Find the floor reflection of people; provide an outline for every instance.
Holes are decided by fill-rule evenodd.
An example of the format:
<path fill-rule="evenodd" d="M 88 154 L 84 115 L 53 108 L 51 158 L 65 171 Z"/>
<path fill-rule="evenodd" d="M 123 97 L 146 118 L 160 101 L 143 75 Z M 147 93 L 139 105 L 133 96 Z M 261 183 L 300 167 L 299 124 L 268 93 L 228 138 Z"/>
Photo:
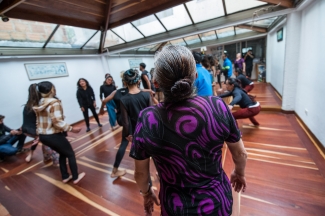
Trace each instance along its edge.
<path fill-rule="evenodd" d="M 142 110 L 139 116 L 133 139 L 130 156 L 135 159 L 135 179 L 142 195 L 144 200 L 145 215 L 152 215 L 154 203 L 160 204 L 148 180 L 150 176 L 149 165 L 151 156 L 154 161 L 160 177 L 160 187 L 159 196 L 161 204 L 161 215 L 165 216 L 176 215 L 231 215 L 233 202 L 231 185 L 227 176 L 222 168 L 222 148 L 225 140 L 231 152 L 235 165 L 230 179 L 235 191 L 246 191 L 245 168 L 247 155 L 234 118 L 224 102 L 219 97 L 209 96 L 202 97 L 194 95 L 193 91 L 196 74 L 196 65 L 191 53 L 187 48 L 180 46 L 165 46 L 155 57 L 155 85 L 162 89 L 165 97 L 163 103 Z"/>

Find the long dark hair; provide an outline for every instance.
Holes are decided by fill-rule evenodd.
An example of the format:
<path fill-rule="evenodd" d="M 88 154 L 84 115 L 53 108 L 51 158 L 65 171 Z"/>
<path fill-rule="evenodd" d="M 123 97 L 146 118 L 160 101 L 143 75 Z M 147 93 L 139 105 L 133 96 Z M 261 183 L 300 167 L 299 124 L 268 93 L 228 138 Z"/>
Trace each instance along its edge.
<path fill-rule="evenodd" d="M 204 56 L 201 62 L 202 65 L 207 69 L 211 68 L 210 62 L 207 56 Z"/>
<path fill-rule="evenodd" d="M 52 89 L 52 88 L 56 89 L 55 88 L 54 84 L 48 81 L 45 81 L 41 82 L 37 84 L 38 92 L 42 94 L 48 94 Z M 53 98 L 58 99 L 56 96 L 53 96 Z"/>
<path fill-rule="evenodd" d="M 37 89 L 38 84 L 34 83 L 29 86 L 28 93 L 28 100 L 25 106 L 26 106 L 26 107 L 29 112 L 32 111 L 32 107 L 35 106 L 37 106 L 41 97 L 41 94 L 37 91 L 36 87 Z"/>
<path fill-rule="evenodd" d="M 86 82 L 87 87 L 90 87 L 91 89 L 91 87 L 88 81 L 84 78 L 80 78 L 77 83 L 77 87 L 78 89 L 82 88 L 79 82 L 81 81 L 79 80 L 82 80 Z"/>
<path fill-rule="evenodd" d="M 229 78 L 227 79 L 229 84 L 232 85 L 234 85 L 234 87 L 238 87 L 238 88 L 242 89 L 240 84 L 240 80 L 233 78 Z"/>
<path fill-rule="evenodd" d="M 207 57 L 209 61 L 211 67 L 214 66 L 216 66 L 216 62 L 215 57 L 211 55 L 207 55 Z"/>
<path fill-rule="evenodd" d="M 236 68 L 235 71 L 239 74 L 243 74 L 243 73 L 242 69 L 238 68 Z"/>
<path fill-rule="evenodd" d="M 155 56 L 155 67 L 154 78 L 157 83 L 164 94 L 164 101 L 169 103 L 172 102 L 176 102 L 184 100 L 190 98 L 194 96 L 194 83 L 196 71 L 196 62 L 194 57 L 190 50 L 185 47 L 181 46 L 177 46 L 169 45 L 171 46 L 166 46 L 159 52 Z"/>

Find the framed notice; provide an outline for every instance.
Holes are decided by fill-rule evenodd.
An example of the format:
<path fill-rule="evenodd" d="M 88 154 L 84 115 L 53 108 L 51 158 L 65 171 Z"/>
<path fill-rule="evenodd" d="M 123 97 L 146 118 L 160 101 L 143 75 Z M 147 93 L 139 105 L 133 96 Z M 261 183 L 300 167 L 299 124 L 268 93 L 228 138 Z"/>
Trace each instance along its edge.
<path fill-rule="evenodd" d="M 27 63 L 29 64 L 25 64 L 25 66 L 29 80 L 34 80 L 52 78 L 69 76 L 67 68 L 65 63 Z"/>
<path fill-rule="evenodd" d="M 278 42 L 283 40 L 283 28 L 281 28 L 281 29 L 277 31 L 277 40 Z"/>
<path fill-rule="evenodd" d="M 142 59 L 138 58 L 134 59 L 128 59 L 130 68 L 132 68 L 130 69 L 139 68 L 140 63 L 144 62 L 143 61 Z"/>

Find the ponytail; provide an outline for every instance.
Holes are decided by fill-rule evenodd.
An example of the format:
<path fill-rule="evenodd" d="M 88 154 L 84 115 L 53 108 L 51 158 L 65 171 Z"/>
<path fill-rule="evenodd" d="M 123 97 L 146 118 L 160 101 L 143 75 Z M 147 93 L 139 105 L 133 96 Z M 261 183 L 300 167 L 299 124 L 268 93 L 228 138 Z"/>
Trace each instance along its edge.
<path fill-rule="evenodd" d="M 32 111 L 32 107 L 38 105 L 40 98 L 41 100 L 41 95 L 39 91 L 38 90 L 38 84 L 34 83 L 29 86 L 29 90 L 27 91 L 29 92 L 28 96 L 28 100 L 26 104 L 27 109 L 28 111 Z"/>

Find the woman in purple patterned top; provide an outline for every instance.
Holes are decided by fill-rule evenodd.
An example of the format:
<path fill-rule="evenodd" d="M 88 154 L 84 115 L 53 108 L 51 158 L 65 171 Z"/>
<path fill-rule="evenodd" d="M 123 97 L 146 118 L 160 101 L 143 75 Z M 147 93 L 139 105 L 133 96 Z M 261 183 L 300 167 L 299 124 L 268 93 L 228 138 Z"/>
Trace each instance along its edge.
<path fill-rule="evenodd" d="M 240 68 L 243 72 L 244 74 L 246 71 L 246 65 L 245 61 L 242 57 L 242 54 L 241 53 L 237 53 L 235 62 L 234 63 L 235 68 Z"/>
<path fill-rule="evenodd" d="M 136 128 L 134 132 L 130 156 L 135 159 L 135 179 L 144 198 L 144 206 L 146 215 L 151 215 L 154 203 L 158 204 L 158 200 L 148 181 L 150 175 L 149 170 L 150 156 L 154 160 L 160 179 L 160 190 L 159 197 L 161 204 L 161 212 L 162 216 L 183 215 L 221 215 L 232 215 L 232 192 L 229 180 L 222 168 L 222 148 L 225 141 L 227 143 L 233 157 L 235 168 L 231 175 L 231 182 L 236 192 L 246 191 L 245 168 L 247 155 L 242 142 L 238 128 L 232 114 L 225 103 L 218 97 L 202 97 L 194 95 L 193 90 L 196 73 L 195 60 L 187 48 L 179 46 L 167 46 L 155 56 L 155 72 L 154 77 L 155 85 L 162 89 L 165 97 L 164 102 L 155 107 L 149 107 L 141 111 Z"/>

